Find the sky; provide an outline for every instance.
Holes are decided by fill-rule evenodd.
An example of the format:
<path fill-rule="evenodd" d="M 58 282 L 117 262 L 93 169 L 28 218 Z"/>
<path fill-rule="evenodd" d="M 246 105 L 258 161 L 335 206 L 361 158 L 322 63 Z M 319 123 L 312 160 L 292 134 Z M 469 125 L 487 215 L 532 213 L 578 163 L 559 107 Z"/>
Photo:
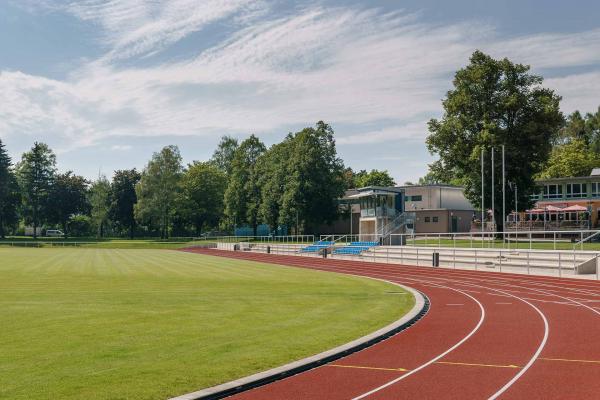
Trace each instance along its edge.
<path fill-rule="evenodd" d="M 564 113 L 596 111 L 600 103 L 600 1 L 567 1 L 396 0 L 344 1 L 224 0 L 82 0 L 78 1 L 0 0 L 0 135 L 15 163 L 34 141 L 46 142 L 56 152 L 60 171 L 72 170 L 93 180 L 101 173 L 110 177 L 115 169 L 143 168 L 153 153 L 170 144 L 178 145 L 185 162 L 209 159 L 221 135 L 231 135 L 241 139 L 256 133 L 268 146 L 281 140 L 285 135 L 324 120 L 334 128 L 339 156 L 353 169 L 385 169 L 401 184 L 423 176 L 434 157 L 426 150 L 427 121 L 442 116 L 441 101 L 451 86 L 454 72 L 468 63 L 469 56 L 478 48 L 496 58 L 509 57 L 512 61 L 531 65 L 532 71 L 545 77 L 544 84 L 562 96 L 561 108 Z"/>

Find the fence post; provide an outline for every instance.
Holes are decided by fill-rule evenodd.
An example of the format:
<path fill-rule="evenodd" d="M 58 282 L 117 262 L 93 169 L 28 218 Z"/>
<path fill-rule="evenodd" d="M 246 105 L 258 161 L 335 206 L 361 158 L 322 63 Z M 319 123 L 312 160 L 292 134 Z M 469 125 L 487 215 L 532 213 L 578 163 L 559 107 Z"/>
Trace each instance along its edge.
<path fill-rule="evenodd" d="M 476 248 L 474 249 L 475 255 L 475 270 L 479 269 L 478 268 L 478 263 L 477 250 Z"/>
<path fill-rule="evenodd" d="M 527 252 L 527 274 L 530 275 L 530 253 L 532 252 Z M 559 266 L 560 264 L 560 259 L 559 260 Z M 560 257 L 560 255 L 558 256 Z"/>
<path fill-rule="evenodd" d="M 501 273 L 502 271 L 502 250 L 500 250 L 499 257 L 499 269 Z"/>
<path fill-rule="evenodd" d="M 417 246 L 416 251 L 416 263 L 418 267 L 419 265 L 419 249 Z"/>
<path fill-rule="evenodd" d="M 600 259 L 597 253 L 596 256 L 596 279 L 599 280 L 600 280 Z"/>
<path fill-rule="evenodd" d="M 454 246 L 453 251 L 453 269 L 456 269 L 456 249 Z"/>
<path fill-rule="evenodd" d="M 529 232 L 529 244 L 530 244 L 529 248 L 531 251 L 532 247 L 532 234 L 533 233 Z"/>
<path fill-rule="evenodd" d="M 553 232 L 553 247 L 555 251 L 556 249 L 556 232 Z"/>
<path fill-rule="evenodd" d="M 559 271 L 559 278 L 561 275 L 561 254 L 559 251 L 558 255 Z"/>
<path fill-rule="evenodd" d="M 386 250 L 386 260 L 389 265 L 389 247 L 387 247 Z"/>

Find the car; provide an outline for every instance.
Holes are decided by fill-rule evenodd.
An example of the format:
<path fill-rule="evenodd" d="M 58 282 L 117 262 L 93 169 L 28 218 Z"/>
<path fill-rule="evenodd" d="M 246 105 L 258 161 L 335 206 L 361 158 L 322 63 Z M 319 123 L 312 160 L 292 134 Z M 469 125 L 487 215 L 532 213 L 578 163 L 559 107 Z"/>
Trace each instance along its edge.
<path fill-rule="evenodd" d="M 46 232 L 46 236 L 49 237 L 63 237 L 65 236 L 63 232 L 60 230 L 47 230 Z"/>

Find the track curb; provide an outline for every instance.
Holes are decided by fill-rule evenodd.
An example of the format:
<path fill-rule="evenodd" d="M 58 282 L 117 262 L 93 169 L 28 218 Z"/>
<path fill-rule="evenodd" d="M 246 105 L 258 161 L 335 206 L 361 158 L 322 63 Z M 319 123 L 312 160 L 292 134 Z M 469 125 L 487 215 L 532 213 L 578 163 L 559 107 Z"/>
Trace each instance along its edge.
<path fill-rule="evenodd" d="M 345 274 L 346 275 L 382 281 L 398 286 L 411 293 L 415 299 L 415 304 L 409 312 L 396 321 L 372 333 L 345 344 L 318 354 L 265 371 L 219 385 L 171 398 L 170 400 L 213 400 L 220 399 L 280 380 L 320 366 L 364 349 L 382 341 L 410 327 L 426 314 L 430 306 L 429 299 L 422 293 L 410 287 L 386 280 L 357 275 Z"/>

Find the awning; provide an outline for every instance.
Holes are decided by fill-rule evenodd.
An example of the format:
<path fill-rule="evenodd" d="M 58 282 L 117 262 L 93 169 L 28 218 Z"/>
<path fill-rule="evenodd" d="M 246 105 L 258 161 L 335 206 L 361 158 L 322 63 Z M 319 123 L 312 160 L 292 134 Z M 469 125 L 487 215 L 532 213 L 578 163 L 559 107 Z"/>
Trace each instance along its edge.
<path fill-rule="evenodd" d="M 587 212 L 588 210 L 587 208 L 579 205 L 573 205 L 562 209 L 562 211 L 567 212 Z"/>
<path fill-rule="evenodd" d="M 533 214 L 542 214 L 546 211 L 544 209 L 536 208 L 534 209 L 526 210 L 526 213 Z"/>
<path fill-rule="evenodd" d="M 545 207 L 545 211 L 550 212 L 563 212 L 564 210 L 564 209 L 550 205 L 549 205 Z"/>

